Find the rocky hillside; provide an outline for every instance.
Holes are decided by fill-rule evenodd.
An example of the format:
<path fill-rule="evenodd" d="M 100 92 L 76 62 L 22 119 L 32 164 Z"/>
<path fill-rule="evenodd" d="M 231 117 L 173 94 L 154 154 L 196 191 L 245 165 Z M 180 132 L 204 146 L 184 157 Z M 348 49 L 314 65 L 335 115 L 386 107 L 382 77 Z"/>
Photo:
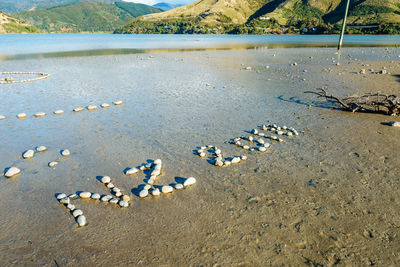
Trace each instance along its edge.
<path fill-rule="evenodd" d="M 226 32 L 234 25 L 240 28 L 241 24 L 245 29 L 249 23 L 256 23 L 258 28 L 263 27 L 291 27 L 298 28 L 305 24 L 311 27 L 322 25 L 334 25 L 341 22 L 346 4 L 346 0 L 199 0 L 194 3 L 171 10 L 160 13 L 143 16 L 132 21 L 117 32 L 129 33 L 142 32 L 172 32 L 163 29 L 180 29 L 183 27 L 191 27 L 194 32 L 204 33 L 204 28 L 208 28 L 207 31 L 214 31 Z M 349 14 L 348 23 L 354 25 L 390 24 L 396 24 L 400 23 L 400 4 L 399 0 L 352 0 Z M 256 21 L 264 21 L 260 24 Z"/>
<path fill-rule="evenodd" d="M 77 3 L 64 5 L 42 10 L 35 10 L 18 13 L 15 16 L 28 22 L 47 32 L 112 32 L 134 18 L 142 15 L 157 12 L 161 12 L 161 10 L 147 5 L 124 2 L 105 3 L 96 1 L 84 2 L 78 1 Z"/>
<path fill-rule="evenodd" d="M 11 16 L 0 11 L 0 34 L 4 34 L 35 33 L 41 33 L 42 31 L 37 28 L 26 23 Z"/>

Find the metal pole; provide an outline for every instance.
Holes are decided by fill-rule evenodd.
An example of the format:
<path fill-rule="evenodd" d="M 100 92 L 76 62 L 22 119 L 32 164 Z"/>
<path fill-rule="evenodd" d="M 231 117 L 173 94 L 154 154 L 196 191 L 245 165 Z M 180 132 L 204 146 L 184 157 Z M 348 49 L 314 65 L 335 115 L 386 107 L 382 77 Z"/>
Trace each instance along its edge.
<path fill-rule="evenodd" d="M 342 45 L 343 37 L 345 31 L 346 21 L 348 13 L 349 8 L 350 0 L 347 0 L 346 8 L 345 10 L 345 14 L 343 19 L 342 30 L 341 28 L 341 33 L 337 49 L 338 49 L 339 52 L 340 50 Z"/>

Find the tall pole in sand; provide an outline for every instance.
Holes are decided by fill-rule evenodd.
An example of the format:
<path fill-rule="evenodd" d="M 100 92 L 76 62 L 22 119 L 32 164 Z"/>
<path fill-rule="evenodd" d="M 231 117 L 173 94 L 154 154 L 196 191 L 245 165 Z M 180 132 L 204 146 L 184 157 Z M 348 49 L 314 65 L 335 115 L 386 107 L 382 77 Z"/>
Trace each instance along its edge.
<path fill-rule="evenodd" d="M 342 44 L 344 34 L 345 30 L 346 22 L 347 17 L 349 8 L 350 0 L 347 0 L 346 8 L 345 10 L 345 14 L 343 20 L 341 31 L 340 37 L 337 49 L 338 49 L 338 53 L 340 51 Z"/>

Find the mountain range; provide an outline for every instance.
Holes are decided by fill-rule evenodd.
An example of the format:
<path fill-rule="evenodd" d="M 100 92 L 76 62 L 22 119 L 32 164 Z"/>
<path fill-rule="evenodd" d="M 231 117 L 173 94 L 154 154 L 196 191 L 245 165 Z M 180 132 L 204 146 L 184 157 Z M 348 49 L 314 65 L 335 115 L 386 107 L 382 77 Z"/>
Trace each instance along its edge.
<path fill-rule="evenodd" d="M 234 0 L 199 0 L 193 3 L 160 13 L 145 15 L 135 19 L 117 31 L 119 33 L 177 33 L 206 33 L 210 32 L 225 33 L 233 29 L 232 24 L 241 29 L 240 25 L 245 28 L 251 23 L 261 25 L 255 27 L 268 27 L 272 26 L 291 27 L 300 27 L 303 23 L 311 26 L 324 25 L 335 25 L 341 22 L 347 0 Z M 390 23 L 400 25 L 400 0 L 352 0 L 349 13 L 348 24 L 355 25 L 366 25 Z M 193 29 L 185 32 L 183 27 Z"/>
<path fill-rule="evenodd" d="M 12 14 L 17 18 L 28 22 L 47 32 L 112 32 L 134 18 L 143 15 L 162 11 L 163 10 L 146 5 L 127 2 L 117 2 L 107 3 L 102 1 L 75 1 L 72 3 L 63 4 L 45 9 L 38 9 Z"/>

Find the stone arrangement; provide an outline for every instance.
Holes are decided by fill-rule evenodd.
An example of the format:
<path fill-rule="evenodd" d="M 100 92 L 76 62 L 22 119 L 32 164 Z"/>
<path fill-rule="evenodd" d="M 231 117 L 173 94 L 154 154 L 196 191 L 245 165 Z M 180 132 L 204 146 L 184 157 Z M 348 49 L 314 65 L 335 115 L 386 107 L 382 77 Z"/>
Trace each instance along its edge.
<path fill-rule="evenodd" d="M 211 145 L 207 145 L 207 146 L 198 147 L 200 148 L 197 151 L 197 155 L 202 158 L 206 158 L 206 152 L 210 152 L 212 156 L 211 155 L 211 159 L 215 166 L 222 167 L 230 166 L 232 164 L 236 164 L 241 162 L 247 160 L 247 156 L 244 155 L 231 157 L 232 158 L 227 158 L 223 157 L 221 149 Z"/>
<path fill-rule="evenodd" d="M 50 74 L 39 72 L 0 72 L 0 74 L 5 75 L 37 75 L 38 77 L 30 79 L 20 80 L 15 80 L 11 77 L 7 77 L 3 79 L 0 79 L 0 84 L 5 84 L 22 83 L 31 82 L 45 79 L 50 77 Z"/>
<path fill-rule="evenodd" d="M 48 114 L 44 112 L 37 112 L 36 114 L 35 112 L 32 116 L 36 118 L 41 118 L 46 116 Z M 89 111 L 96 111 L 98 108 L 98 106 L 94 105 L 88 105 L 86 108 Z M 27 118 L 27 114 L 25 113 L 20 113 L 15 116 L 19 119 L 25 119 Z M 65 113 L 64 110 L 59 109 L 52 112 L 55 115 L 61 115 Z M 74 108 L 73 111 L 75 113 L 81 112 L 85 110 L 86 109 L 82 107 L 76 107 L 78 108 Z M 112 103 L 116 106 L 119 106 L 123 104 L 123 101 L 119 100 Z M 111 105 L 107 103 L 104 103 L 99 106 L 102 108 L 107 108 L 111 106 Z M 5 120 L 7 117 L 3 115 L 0 115 L 0 120 Z"/>

